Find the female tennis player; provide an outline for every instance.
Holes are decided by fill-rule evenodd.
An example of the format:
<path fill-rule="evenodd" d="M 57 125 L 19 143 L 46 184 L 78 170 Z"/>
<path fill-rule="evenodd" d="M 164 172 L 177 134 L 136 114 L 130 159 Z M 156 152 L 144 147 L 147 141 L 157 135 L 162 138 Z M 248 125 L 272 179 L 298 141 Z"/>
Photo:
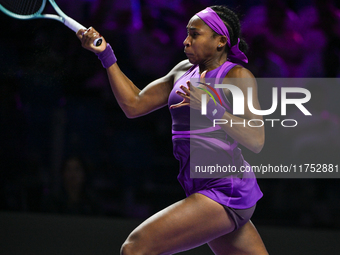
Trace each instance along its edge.
<path fill-rule="evenodd" d="M 204 149 L 204 159 L 213 163 L 215 159 L 224 164 L 238 167 L 249 166 L 242 156 L 241 151 L 237 146 L 238 142 L 258 154 L 264 145 L 264 128 L 239 125 L 231 126 L 225 123 L 212 128 L 212 119 L 225 119 L 235 122 L 262 118 L 253 114 L 245 104 L 245 115 L 235 116 L 225 109 L 231 109 L 232 93 L 226 89 L 215 89 L 221 100 L 207 100 L 206 108 L 207 112 L 206 116 L 200 114 L 203 89 L 209 87 L 203 84 L 196 86 L 189 81 L 192 78 L 221 78 L 223 83 L 229 79 L 237 78 L 235 84 L 247 98 L 247 87 L 253 88 L 252 98 L 254 107 L 260 109 L 257 94 L 257 85 L 251 72 L 234 62 L 248 62 L 243 51 L 247 45 L 240 37 L 240 23 L 234 12 L 223 6 L 211 6 L 191 17 L 187 27 L 188 34 L 184 42 L 184 50 L 188 59 L 179 63 L 165 76 L 152 82 L 141 90 L 121 72 L 117 64 L 112 48 L 104 39 L 102 45 L 98 47 L 93 46 L 93 41 L 101 35 L 94 29 L 80 30 L 77 34 L 83 47 L 97 54 L 107 71 L 112 90 L 120 106 L 128 118 L 135 118 L 149 113 L 168 104 L 173 120 L 173 142 L 174 154 L 180 164 L 178 179 L 187 194 L 186 198 L 166 208 L 147 219 L 130 234 L 120 250 L 122 255 L 139 254 L 171 254 L 187 250 L 207 243 L 215 254 L 245 254 L 258 255 L 268 254 L 259 234 L 250 220 L 257 202 L 263 196 L 252 172 L 233 174 L 223 178 L 191 178 L 192 165 L 200 162 L 202 150 Z M 195 111 L 200 119 L 198 124 L 190 125 L 189 115 Z M 206 126 L 211 128 L 201 128 Z"/>

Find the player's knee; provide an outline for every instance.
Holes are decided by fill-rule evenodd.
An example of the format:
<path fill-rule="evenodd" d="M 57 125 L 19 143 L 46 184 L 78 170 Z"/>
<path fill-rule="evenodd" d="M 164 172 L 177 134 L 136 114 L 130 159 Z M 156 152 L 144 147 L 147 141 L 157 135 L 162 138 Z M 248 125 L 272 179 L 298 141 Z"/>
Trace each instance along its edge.
<path fill-rule="evenodd" d="M 141 253 L 143 252 L 139 250 L 135 243 L 131 242 L 124 242 L 122 246 L 120 251 L 120 255 L 144 255 L 144 253 Z"/>
<path fill-rule="evenodd" d="M 132 235 L 134 236 L 129 236 L 128 238 L 123 244 L 121 248 L 120 254 L 123 255 L 157 255 L 158 253 L 154 250 L 152 248 L 148 242 L 142 241 L 142 238 L 138 235 Z"/>
<path fill-rule="evenodd" d="M 134 247 L 133 243 L 130 243 L 127 242 L 123 243 L 123 244 L 120 251 L 120 255 L 124 255 L 137 254 L 134 248 Z"/>

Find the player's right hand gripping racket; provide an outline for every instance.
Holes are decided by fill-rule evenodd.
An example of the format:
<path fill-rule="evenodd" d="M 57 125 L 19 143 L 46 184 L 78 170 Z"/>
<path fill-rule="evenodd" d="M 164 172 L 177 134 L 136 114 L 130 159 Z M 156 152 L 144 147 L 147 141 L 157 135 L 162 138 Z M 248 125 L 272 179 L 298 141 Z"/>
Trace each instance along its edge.
<path fill-rule="evenodd" d="M 58 15 L 52 14 L 42 14 L 46 4 L 46 0 L 0 0 L 0 10 L 9 16 L 15 18 L 23 20 L 33 19 L 40 18 L 51 19 L 59 21 L 63 23 L 68 27 L 75 32 L 77 32 L 81 29 L 87 29 L 80 24 L 76 21 L 66 15 L 58 6 L 54 0 L 48 0 Z M 100 46 L 102 42 L 102 38 L 98 38 L 92 43 L 96 46 Z"/>

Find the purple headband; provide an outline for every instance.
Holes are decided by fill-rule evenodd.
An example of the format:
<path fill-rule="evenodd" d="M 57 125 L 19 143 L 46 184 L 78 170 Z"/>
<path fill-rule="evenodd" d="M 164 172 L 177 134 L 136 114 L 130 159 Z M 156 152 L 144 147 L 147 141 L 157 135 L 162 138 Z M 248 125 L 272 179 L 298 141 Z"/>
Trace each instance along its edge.
<path fill-rule="evenodd" d="M 224 23 L 214 10 L 209 7 L 207 7 L 207 8 L 197 13 L 196 15 L 200 18 L 213 30 L 219 35 L 223 35 L 227 37 L 227 45 L 229 46 L 230 50 L 228 57 L 231 61 L 235 60 L 239 60 L 248 63 L 248 60 L 246 56 L 239 48 L 240 38 L 238 38 L 238 40 L 237 44 L 231 47 L 231 45 L 229 33 L 227 28 Z"/>

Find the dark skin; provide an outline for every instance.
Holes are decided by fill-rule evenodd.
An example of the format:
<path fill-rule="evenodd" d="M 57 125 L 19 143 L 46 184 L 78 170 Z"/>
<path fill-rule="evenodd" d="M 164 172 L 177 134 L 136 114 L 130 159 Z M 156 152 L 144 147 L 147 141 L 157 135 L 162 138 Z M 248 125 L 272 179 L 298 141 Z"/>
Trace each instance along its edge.
<path fill-rule="evenodd" d="M 120 254 L 171 254 L 189 249 L 207 243 L 216 254 L 268 254 L 260 236 L 250 221 L 234 232 L 235 224 L 222 205 L 199 193 L 195 193 L 190 196 L 168 207 L 147 219 L 131 233 L 123 245 Z M 175 82 L 180 77 L 194 64 L 198 64 L 200 69 L 202 79 L 204 79 L 205 73 L 218 67 L 226 61 L 227 57 L 224 48 L 227 42 L 224 36 L 213 36 L 212 30 L 201 20 L 196 15 L 187 23 L 188 35 L 184 42 L 185 49 L 188 59 L 179 63 L 165 76 L 152 82 L 140 91 L 120 70 L 117 63 L 107 68 L 107 72 L 112 90 L 120 106 L 128 118 L 133 118 L 141 116 L 167 105 L 168 98 Z M 231 136 L 247 147 L 256 152 L 262 148 L 264 140 L 264 128 L 255 128 L 251 131 L 248 127 L 230 129 L 227 125 L 223 125 L 223 129 Z M 195 109 L 200 109 L 201 90 L 194 87 L 188 82 L 177 93 L 183 97 L 183 101 L 170 107 L 184 107 L 189 106 Z M 100 47 L 94 47 L 92 43 L 100 35 L 91 27 L 87 31 L 82 30 L 78 31 L 77 36 L 81 40 L 83 47 L 96 53 L 103 51 L 106 47 L 105 39 Z M 237 65 L 228 74 L 226 78 L 237 78 L 244 77 L 253 79 L 248 84 L 256 91 L 256 84 L 250 71 Z M 237 121 L 241 119 L 260 119 L 260 116 L 254 116 L 245 105 L 245 116 L 237 117 L 225 112 L 225 118 Z M 254 106 L 259 110 L 259 104 L 255 92 L 253 98 Z M 237 84 L 243 92 L 247 97 L 246 85 Z"/>

